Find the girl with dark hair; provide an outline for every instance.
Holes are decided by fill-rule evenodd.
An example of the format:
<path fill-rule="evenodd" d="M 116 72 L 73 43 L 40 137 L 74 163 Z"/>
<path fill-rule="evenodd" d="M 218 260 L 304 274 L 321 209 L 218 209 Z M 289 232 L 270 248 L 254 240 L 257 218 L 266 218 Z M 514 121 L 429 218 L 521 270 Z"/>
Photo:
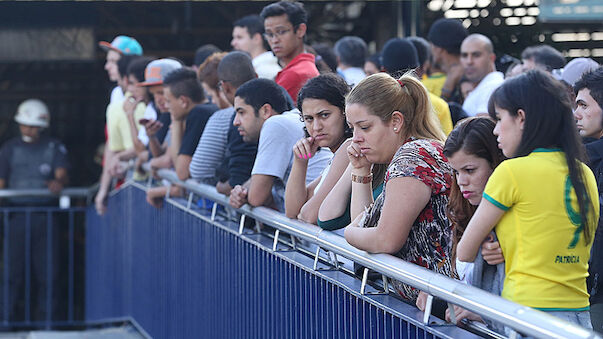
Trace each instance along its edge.
<path fill-rule="evenodd" d="M 455 179 L 452 184 L 447 212 L 453 228 L 453 242 L 456 246 L 481 200 L 486 183 L 493 171 L 505 158 L 501 151 L 497 146 L 496 137 L 492 134 L 496 123 L 488 117 L 473 117 L 461 121 L 450 134 L 444 146 L 444 154 L 448 159 L 454 173 Z"/>
<path fill-rule="evenodd" d="M 350 160 L 352 188 L 351 217 L 353 221 L 345 229 L 345 238 L 353 247 L 373 253 L 390 253 L 402 259 L 447 276 L 452 276 L 451 255 L 451 229 L 445 212 L 452 178 L 451 169 L 443 153 L 444 133 L 430 103 L 428 92 L 418 79 L 411 75 L 405 75 L 397 79 L 385 73 L 378 73 L 364 79 L 352 89 L 346 100 L 346 119 L 354 129 L 352 144 L 347 149 Z M 373 203 L 371 187 L 373 164 L 388 164 L 383 192 Z M 419 291 L 394 279 L 393 285 L 400 296 L 412 303 L 416 302 Z"/>
<path fill-rule="evenodd" d="M 317 223 L 319 209 L 322 202 L 345 170 L 348 164 L 348 159 L 345 150 L 350 142 L 344 141 L 351 136 L 351 132 L 345 121 L 345 97 L 349 91 L 349 87 L 343 78 L 330 73 L 318 76 L 308 81 L 298 94 L 297 103 L 301 119 L 305 125 L 306 137 L 298 141 L 293 148 L 294 160 L 291 172 L 286 186 L 285 199 L 285 205 L 286 215 L 290 218 L 295 218 L 313 224 Z M 327 148 L 335 154 L 330 163 L 325 169 L 320 177 L 308 184 L 306 180 L 308 162 L 322 147 Z"/>
<path fill-rule="evenodd" d="M 596 182 L 590 169 L 583 163 L 584 153 L 575 125 L 568 95 L 559 82 L 543 71 L 535 70 L 505 81 L 492 95 L 489 102 L 489 113 L 497 122 L 494 132 L 503 154 L 509 158 L 497 167 L 488 180 L 480 203 L 457 247 L 457 256 L 460 261 L 473 262 L 481 244 L 491 230 L 495 229 L 505 258 L 506 272 L 502 296 L 517 303 L 542 310 L 587 328 L 591 328 L 586 280 L 591 247 L 599 212 Z"/>
<path fill-rule="evenodd" d="M 455 179 L 452 183 L 447 210 L 447 214 L 452 226 L 452 236 L 453 243 L 452 256 L 456 259 L 456 247 L 462 236 L 481 199 L 487 181 L 494 170 L 505 158 L 501 151 L 497 146 L 496 137 L 492 134 L 496 123 L 488 117 L 472 117 L 460 121 L 447 138 L 443 151 L 453 170 Z M 483 261 L 477 263 L 480 267 L 481 276 L 473 277 L 474 264 L 462 262 L 457 259 L 454 263 L 456 272 L 460 280 L 466 283 L 486 290 L 492 293 L 499 294 L 502 286 L 504 274 L 504 266 L 484 266 Z M 492 235 L 482 246 L 482 257 L 489 265 L 496 265 L 505 262 L 498 243 Z M 461 308 L 455 306 L 457 324 L 464 318 L 484 322 L 479 316 Z M 486 269 L 501 271 L 491 275 L 497 278 L 487 282 L 482 279 Z"/>

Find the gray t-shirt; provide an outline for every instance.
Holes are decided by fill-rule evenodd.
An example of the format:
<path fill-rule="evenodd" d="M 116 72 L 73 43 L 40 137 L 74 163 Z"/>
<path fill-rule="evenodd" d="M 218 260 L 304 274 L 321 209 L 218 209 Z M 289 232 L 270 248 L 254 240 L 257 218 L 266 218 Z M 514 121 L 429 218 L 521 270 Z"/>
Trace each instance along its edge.
<path fill-rule="evenodd" d="M 271 117 L 265 121 L 261 129 L 257 156 L 251 174 L 253 175 L 257 174 L 268 175 L 276 177 L 272 189 L 272 193 L 275 204 L 281 212 L 284 212 L 284 204 L 285 186 L 292 168 L 293 160 L 293 147 L 297 141 L 305 136 L 303 129 L 304 125 L 300 118 L 298 109 L 294 109 Z M 323 148 L 314 156 L 310 159 L 306 176 L 306 184 L 308 184 L 318 177 L 333 155 L 327 148 Z"/>

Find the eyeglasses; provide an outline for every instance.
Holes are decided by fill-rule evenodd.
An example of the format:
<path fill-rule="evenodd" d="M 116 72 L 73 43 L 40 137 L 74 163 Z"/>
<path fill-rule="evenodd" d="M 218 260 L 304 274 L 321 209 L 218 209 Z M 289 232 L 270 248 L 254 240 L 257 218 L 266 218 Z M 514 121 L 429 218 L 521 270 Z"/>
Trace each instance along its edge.
<path fill-rule="evenodd" d="M 276 37 L 280 37 L 279 38 L 283 36 L 287 33 L 293 29 L 279 29 L 280 30 L 276 30 L 274 33 L 270 32 L 264 33 L 263 36 L 266 40 L 271 40 Z"/>

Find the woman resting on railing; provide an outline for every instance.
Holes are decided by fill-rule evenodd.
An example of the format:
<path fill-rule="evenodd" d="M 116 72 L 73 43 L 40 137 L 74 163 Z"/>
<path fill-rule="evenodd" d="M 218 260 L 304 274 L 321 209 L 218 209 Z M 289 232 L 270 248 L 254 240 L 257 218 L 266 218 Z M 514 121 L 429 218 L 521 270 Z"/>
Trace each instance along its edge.
<path fill-rule="evenodd" d="M 349 162 L 346 150 L 351 141 L 346 141 L 351 135 L 351 131 L 347 125 L 344 114 L 345 110 L 345 97 L 349 91 L 349 85 L 340 77 L 332 73 L 318 76 L 308 81 L 298 94 L 297 103 L 301 118 L 305 125 L 306 137 L 298 141 L 293 148 L 294 160 L 291 172 L 286 186 L 285 199 L 285 205 L 286 215 L 290 218 L 296 218 L 312 224 L 316 224 L 321 203 L 345 170 Z M 322 175 L 306 186 L 306 175 L 309 159 L 320 151 L 320 147 L 327 147 L 334 155 L 330 163 L 323 171 Z"/>
<path fill-rule="evenodd" d="M 426 89 L 416 78 L 406 75 L 397 80 L 383 72 L 366 77 L 351 91 L 346 101 L 346 119 L 354 129 L 352 144 L 347 148 L 352 168 L 351 172 L 352 190 L 351 216 L 354 220 L 345 230 L 345 238 L 353 246 L 372 253 L 388 253 L 447 276 L 452 276 L 451 253 L 451 230 L 446 212 L 451 181 L 451 169 L 443 154 L 443 142 L 445 138 L 430 102 Z M 389 164 L 385 178 L 383 193 L 373 203 L 371 186 L 372 164 Z M 414 303 L 419 291 L 398 281 L 393 281 L 394 287 L 402 297 Z"/>
<path fill-rule="evenodd" d="M 493 134 L 495 122 L 488 117 L 475 117 L 465 119 L 458 123 L 445 142 L 443 152 L 453 170 L 455 180 L 452 182 L 447 213 L 452 226 L 453 242 L 452 258 L 456 258 L 456 247 L 462 236 L 468 223 L 480 202 L 487 181 L 493 171 L 505 158 L 498 146 L 496 138 Z M 495 294 L 500 295 L 504 278 L 504 259 L 498 243 L 493 233 L 488 240 L 482 244 L 482 259 L 477 264 L 461 262 L 457 259 L 453 262 L 458 278 L 467 284 L 481 288 Z M 454 308 L 457 324 L 464 318 L 483 322 L 482 318 L 471 312 L 456 306 Z M 426 296 L 422 291 L 416 304 L 420 309 L 424 310 Z M 492 328 L 499 331 L 503 330 L 496 325 L 489 323 Z M 450 320 L 450 311 L 447 311 L 447 320 Z M 485 265 L 485 261 L 491 266 Z"/>
<path fill-rule="evenodd" d="M 597 187 L 592 171 L 582 162 L 584 151 L 576 129 L 568 96 L 560 83 L 547 73 L 540 71 L 531 71 L 525 74 L 508 80 L 492 94 L 489 104 L 489 114 L 498 121 L 494 133 L 505 156 L 511 158 L 498 165 L 488 180 L 481 201 L 457 247 L 457 259 L 466 262 L 473 261 L 483 241 L 494 227 L 505 258 L 506 274 L 501 296 L 514 302 L 541 310 L 587 328 L 592 328 L 589 316 L 589 296 L 586 289 L 590 251 L 599 213 Z"/>

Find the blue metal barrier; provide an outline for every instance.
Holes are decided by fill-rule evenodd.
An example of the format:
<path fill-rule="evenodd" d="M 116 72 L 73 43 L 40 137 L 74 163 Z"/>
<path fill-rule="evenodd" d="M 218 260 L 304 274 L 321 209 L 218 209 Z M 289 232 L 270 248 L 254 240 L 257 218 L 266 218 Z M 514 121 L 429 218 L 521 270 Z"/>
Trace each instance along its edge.
<path fill-rule="evenodd" d="M 108 214 L 99 218 L 91 206 L 87 214 L 86 293 L 86 317 L 88 321 L 127 316 L 132 316 L 153 338 L 444 338 L 475 337 L 470 333 L 451 325 L 426 326 L 422 324 L 423 312 L 389 295 L 366 296 L 359 293 L 361 281 L 339 270 L 313 271 L 313 258 L 296 251 L 281 250 L 273 251 L 273 240 L 260 233 L 238 233 L 238 225 L 225 222 L 223 226 L 211 225 L 208 216 L 211 212 L 188 213 L 169 203 L 158 211 L 146 203 L 143 189 L 128 186 L 109 199 Z"/>
<path fill-rule="evenodd" d="M 50 328 L 57 325 L 73 323 L 78 320 L 83 320 L 83 259 L 83 247 L 85 213 L 86 209 L 82 207 L 63 209 L 56 207 L 1 207 L 0 212 L 0 221 L 2 238 L 0 291 L 0 328 Z"/>

